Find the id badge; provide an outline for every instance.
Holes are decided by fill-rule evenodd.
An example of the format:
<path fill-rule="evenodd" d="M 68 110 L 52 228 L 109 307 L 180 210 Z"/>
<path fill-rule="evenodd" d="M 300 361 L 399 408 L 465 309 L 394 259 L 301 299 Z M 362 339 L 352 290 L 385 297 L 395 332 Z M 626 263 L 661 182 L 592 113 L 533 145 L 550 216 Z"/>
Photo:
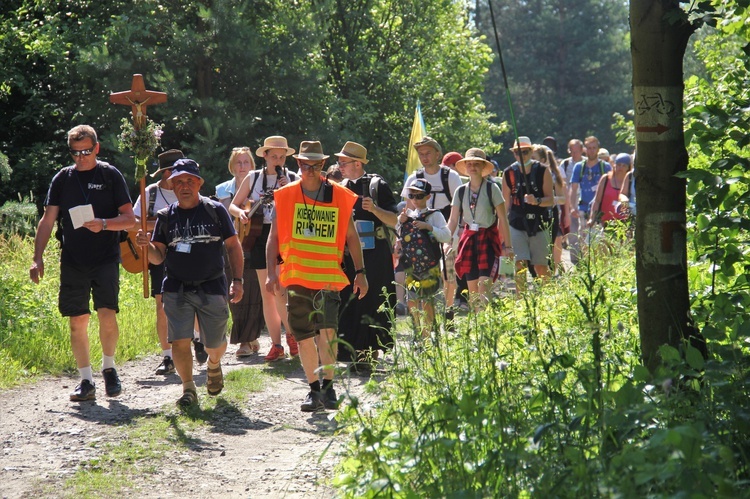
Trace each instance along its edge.
<path fill-rule="evenodd" d="M 303 233 L 304 237 L 313 237 L 315 236 L 315 232 L 313 228 L 308 228 L 310 227 L 303 229 Z"/>
<path fill-rule="evenodd" d="M 470 224 L 469 225 L 469 230 L 474 231 L 472 232 L 477 232 L 479 229 L 479 225 L 476 223 L 472 223 Z"/>
<path fill-rule="evenodd" d="M 176 251 L 180 253 L 190 253 L 191 251 L 191 244 L 182 242 L 176 245 Z"/>

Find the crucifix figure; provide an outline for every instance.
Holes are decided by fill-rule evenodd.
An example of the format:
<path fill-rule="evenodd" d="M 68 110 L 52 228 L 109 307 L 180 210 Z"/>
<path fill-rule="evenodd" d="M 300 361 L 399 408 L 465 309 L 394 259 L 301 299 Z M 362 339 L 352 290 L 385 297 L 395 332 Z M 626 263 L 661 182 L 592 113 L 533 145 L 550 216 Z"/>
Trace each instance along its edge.
<path fill-rule="evenodd" d="M 131 83 L 131 89 L 127 91 L 112 93 L 110 95 L 110 102 L 114 104 L 125 105 L 131 106 L 134 127 L 136 131 L 146 125 L 146 113 L 147 105 L 152 105 L 162 103 L 167 101 L 167 94 L 163 92 L 150 91 L 145 89 L 145 85 L 141 74 L 134 74 Z M 150 294 L 148 282 L 148 264 L 147 255 L 145 251 L 141 249 L 141 259 L 143 279 L 143 294 L 144 298 L 148 298 Z M 142 230 L 146 230 L 147 213 L 146 208 L 147 203 L 142 202 L 140 217 Z M 144 176 L 140 178 L 139 184 L 141 200 L 145 200 L 145 171 Z"/>
<path fill-rule="evenodd" d="M 141 74 L 134 74 L 131 84 L 131 90 L 120 92 L 110 94 L 110 102 L 114 104 L 125 105 L 131 105 L 134 127 L 138 131 L 146 122 L 146 112 L 147 106 L 162 103 L 167 101 L 167 94 L 163 92 L 150 91 L 145 89 L 145 85 Z"/>

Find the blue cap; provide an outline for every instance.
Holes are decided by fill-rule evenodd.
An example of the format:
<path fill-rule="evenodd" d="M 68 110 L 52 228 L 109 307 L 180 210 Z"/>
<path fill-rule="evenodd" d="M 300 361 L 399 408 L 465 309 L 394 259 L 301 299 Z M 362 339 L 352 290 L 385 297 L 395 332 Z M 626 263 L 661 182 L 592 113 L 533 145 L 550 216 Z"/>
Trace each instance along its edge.
<path fill-rule="evenodd" d="M 199 167 L 198 163 L 191 159 L 183 158 L 184 159 L 179 159 L 173 163 L 171 178 L 174 178 L 180 175 L 191 175 L 203 180 L 199 172 Z"/>
<path fill-rule="evenodd" d="M 631 165 L 631 157 L 629 154 L 625 153 L 621 153 L 616 156 L 615 163 L 624 163 L 630 165 Z"/>

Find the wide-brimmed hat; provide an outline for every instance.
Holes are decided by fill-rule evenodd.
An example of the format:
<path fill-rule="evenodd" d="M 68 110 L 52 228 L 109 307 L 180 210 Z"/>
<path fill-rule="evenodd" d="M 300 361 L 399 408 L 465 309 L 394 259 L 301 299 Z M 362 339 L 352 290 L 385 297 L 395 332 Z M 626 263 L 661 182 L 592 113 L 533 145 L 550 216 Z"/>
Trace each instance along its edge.
<path fill-rule="evenodd" d="M 460 160 L 463 156 L 457 152 L 453 151 L 445 154 L 442 159 L 441 164 L 447 166 L 454 166 L 456 162 Z"/>
<path fill-rule="evenodd" d="M 533 145 L 529 137 L 525 136 L 519 136 L 514 143 L 512 150 L 525 149 L 532 149 Z"/>
<path fill-rule="evenodd" d="M 430 194 L 432 186 L 426 179 L 415 179 L 412 183 L 407 186 L 407 189 L 418 191 L 426 194 Z"/>
<path fill-rule="evenodd" d="M 609 151 L 605 148 L 601 148 L 598 150 L 598 154 L 597 154 L 599 159 L 605 159 L 609 161 L 611 155 L 610 155 Z"/>
<path fill-rule="evenodd" d="M 491 162 L 487 160 L 485 152 L 479 148 L 470 148 L 466 153 L 462 159 L 456 162 L 455 166 L 457 170 L 461 175 L 468 176 L 465 165 L 467 161 L 479 161 L 483 162 L 482 177 L 486 176 L 493 172 L 494 166 Z"/>
<path fill-rule="evenodd" d="M 166 151 L 159 154 L 157 158 L 159 167 L 155 172 L 151 174 L 151 177 L 155 177 L 163 171 L 167 170 L 172 169 L 175 162 L 176 161 L 185 157 L 181 150 L 171 149 Z"/>
<path fill-rule="evenodd" d="M 434 139 L 428 136 L 425 136 L 420 140 L 412 145 L 416 149 L 423 146 L 429 146 L 433 148 L 442 154 L 442 149 L 439 143 Z"/>
<path fill-rule="evenodd" d="M 300 145 L 299 154 L 295 154 L 292 156 L 296 159 L 311 161 L 321 161 L 329 158 L 331 156 L 323 154 L 322 144 L 318 141 L 302 141 Z"/>
<path fill-rule="evenodd" d="M 198 163 L 191 159 L 187 158 L 179 159 L 174 163 L 172 170 L 172 174 L 170 178 L 175 178 L 182 175 L 191 175 L 198 178 L 203 182 L 201 175 L 200 177 L 199 167 Z"/>
<path fill-rule="evenodd" d="M 288 147 L 287 139 L 282 136 L 269 136 L 264 140 L 264 144 L 256 150 L 256 155 L 260 157 L 264 157 L 265 152 L 270 149 L 286 149 L 286 156 L 292 155 L 295 153 L 295 149 Z"/>
<path fill-rule="evenodd" d="M 360 144 L 352 141 L 347 141 L 343 147 L 340 153 L 336 153 L 335 156 L 349 158 L 354 160 L 359 161 L 364 164 L 368 164 L 367 155 L 367 149 Z"/>

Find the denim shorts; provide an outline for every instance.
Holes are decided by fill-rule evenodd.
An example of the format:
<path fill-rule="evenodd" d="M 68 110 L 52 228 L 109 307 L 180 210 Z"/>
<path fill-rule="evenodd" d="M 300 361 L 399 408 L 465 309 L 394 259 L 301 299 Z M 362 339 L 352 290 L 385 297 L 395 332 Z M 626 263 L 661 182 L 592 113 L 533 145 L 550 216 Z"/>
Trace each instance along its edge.
<path fill-rule="evenodd" d="M 196 316 L 200 327 L 201 342 L 208 348 L 217 348 L 226 342 L 227 325 L 229 314 L 227 295 L 204 294 L 193 291 L 185 291 L 184 293 L 168 292 L 163 293 L 162 297 L 168 324 L 168 340 L 171 344 L 174 340 L 193 339 L 194 323 Z"/>

